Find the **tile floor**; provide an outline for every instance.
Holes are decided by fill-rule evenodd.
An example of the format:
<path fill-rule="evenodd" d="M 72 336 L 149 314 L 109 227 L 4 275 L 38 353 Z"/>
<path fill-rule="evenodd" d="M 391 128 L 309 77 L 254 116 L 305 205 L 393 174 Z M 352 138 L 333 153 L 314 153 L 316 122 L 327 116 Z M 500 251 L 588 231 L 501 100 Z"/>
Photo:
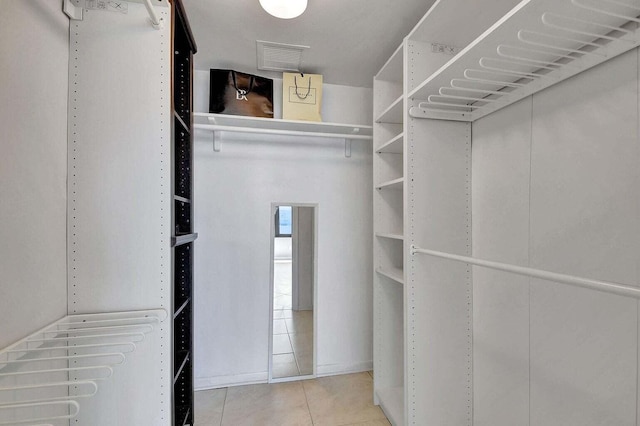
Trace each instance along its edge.
<path fill-rule="evenodd" d="M 371 372 L 359 373 L 277 384 L 263 384 L 242 386 L 195 392 L 195 426 L 348 426 L 386 426 L 390 425 L 381 409 L 373 404 L 373 384 Z"/>
<path fill-rule="evenodd" d="M 273 362 L 272 377 L 277 378 L 289 377 L 313 374 L 313 311 L 292 311 L 291 292 L 291 261 L 275 261 L 274 266 L 274 312 L 273 335 Z"/>

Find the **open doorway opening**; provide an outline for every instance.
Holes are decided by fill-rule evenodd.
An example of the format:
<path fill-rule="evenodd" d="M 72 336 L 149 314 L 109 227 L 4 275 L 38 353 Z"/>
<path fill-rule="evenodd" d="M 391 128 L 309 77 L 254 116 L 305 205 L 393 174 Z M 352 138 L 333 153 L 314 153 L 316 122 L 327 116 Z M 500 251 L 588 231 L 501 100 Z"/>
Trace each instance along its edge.
<path fill-rule="evenodd" d="M 287 204 L 273 204 L 272 250 L 271 305 L 272 319 L 270 353 L 270 380 L 275 381 L 288 380 L 314 376 L 314 335 L 314 310 L 316 271 L 316 205 Z"/>

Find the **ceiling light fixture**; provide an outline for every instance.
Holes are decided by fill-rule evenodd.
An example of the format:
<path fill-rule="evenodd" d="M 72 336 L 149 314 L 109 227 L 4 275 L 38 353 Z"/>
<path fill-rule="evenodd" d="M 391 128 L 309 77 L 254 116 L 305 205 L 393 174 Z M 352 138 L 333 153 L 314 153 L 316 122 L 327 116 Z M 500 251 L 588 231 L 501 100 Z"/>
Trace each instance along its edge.
<path fill-rule="evenodd" d="M 259 0 L 261 5 L 265 11 L 278 18 L 285 19 L 290 19 L 298 17 L 306 10 L 307 6 L 308 0 Z"/>

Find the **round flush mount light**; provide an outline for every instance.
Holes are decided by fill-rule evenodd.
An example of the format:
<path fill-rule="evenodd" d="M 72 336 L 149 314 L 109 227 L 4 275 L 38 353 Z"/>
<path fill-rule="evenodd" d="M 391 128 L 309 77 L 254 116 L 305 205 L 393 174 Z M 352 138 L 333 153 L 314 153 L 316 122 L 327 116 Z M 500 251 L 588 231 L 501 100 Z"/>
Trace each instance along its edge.
<path fill-rule="evenodd" d="M 278 18 L 285 19 L 290 19 L 298 17 L 306 10 L 307 6 L 308 0 L 259 0 L 261 5 L 265 11 Z"/>

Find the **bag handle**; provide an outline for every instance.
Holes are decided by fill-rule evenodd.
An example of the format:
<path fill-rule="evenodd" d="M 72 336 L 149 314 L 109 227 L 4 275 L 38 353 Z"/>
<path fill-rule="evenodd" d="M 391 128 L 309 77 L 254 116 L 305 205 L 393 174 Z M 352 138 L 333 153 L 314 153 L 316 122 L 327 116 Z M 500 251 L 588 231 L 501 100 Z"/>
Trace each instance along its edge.
<path fill-rule="evenodd" d="M 241 95 L 245 95 L 249 94 L 252 90 L 254 86 L 254 80 L 255 76 L 253 75 L 250 76 L 250 84 L 248 89 L 246 90 L 242 89 L 238 89 L 237 84 L 236 75 L 235 71 L 231 71 L 232 75 L 233 85 L 236 91 Z"/>
<path fill-rule="evenodd" d="M 302 100 L 306 99 L 309 95 L 311 90 L 311 77 L 309 77 L 308 89 L 306 94 L 303 96 L 302 96 L 298 93 L 297 76 L 298 75 L 294 76 L 295 92 L 297 97 Z M 304 74 L 301 74 L 302 77 L 304 77 Z"/>

